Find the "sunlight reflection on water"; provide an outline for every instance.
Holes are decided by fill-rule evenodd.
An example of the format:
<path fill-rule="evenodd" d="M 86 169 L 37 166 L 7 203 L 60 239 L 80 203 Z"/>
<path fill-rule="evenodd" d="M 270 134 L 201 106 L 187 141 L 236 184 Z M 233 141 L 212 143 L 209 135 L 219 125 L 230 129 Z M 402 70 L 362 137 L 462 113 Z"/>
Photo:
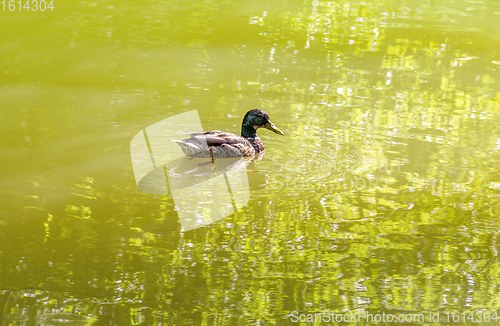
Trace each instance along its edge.
<path fill-rule="evenodd" d="M 3 288 L 0 319 L 19 324 L 34 323 L 42 312 L 60 312 L 69 316 L 92 316 L 100 323 L 114 325 L 145 324 L 286 324 L 291 311 L 403 311 L 407 312 L 498 309 L 498 259 L 499 205 L 500 73 L 500 8 L 496 0 L 365 2 L 343 0 L 335 2 L 318 1 L 183 3 L 177 1 L 129 3 L 113 1 L 106 4 L 79 2 L 62 5 L 48 17 L 45 13 L 7 12 L 0 26 L 9 32 L 3 36 L 4 61 L 0 64 L 4 85 L 0 87 L 2 105 L 2 213 L 0 219 L 0 284 Z M 172 195 L 139 193 L 130 164 L 129 142 L 136 133 L 155 122 L 196 109 L 203 128 L 239 132 L 242 115 L 251 108 L 264 109 L 286 136 L 258 131 L 267 148 L 262 158 L 246 166 L 251 195 L 247 206 L 221 221 L 193 231 L 182 232 Z"/>

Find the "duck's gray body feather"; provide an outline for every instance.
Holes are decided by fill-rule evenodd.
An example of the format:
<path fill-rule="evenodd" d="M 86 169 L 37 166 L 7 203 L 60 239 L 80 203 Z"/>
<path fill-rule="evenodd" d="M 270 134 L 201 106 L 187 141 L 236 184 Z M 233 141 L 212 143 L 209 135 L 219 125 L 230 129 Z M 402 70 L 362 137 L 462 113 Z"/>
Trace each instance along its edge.
<path fill-rule="evenodd" d="M 245 157 L 252 156 L 260 152 L 264 151 L 264 145 L 261 139 L 258 137 L 248 139 L 236 134 L 215 130 L 214 131 L 200 132 L 189 132 L 190 138 L 175 141 L 180 147 L 186 156 L 190 157 L 207 158 L 222 158 Z"/>

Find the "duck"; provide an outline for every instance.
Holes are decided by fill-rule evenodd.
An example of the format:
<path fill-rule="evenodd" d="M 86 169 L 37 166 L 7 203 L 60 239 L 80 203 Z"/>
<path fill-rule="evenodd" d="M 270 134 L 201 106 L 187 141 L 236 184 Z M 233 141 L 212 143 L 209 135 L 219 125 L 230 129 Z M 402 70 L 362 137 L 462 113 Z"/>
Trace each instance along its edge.
<path fill-rule="evenodd" d="M 262 141 L 257 135 L 257 129 L 264 128 L 281 135 L 285 135 L 282 131 L 272 123 L 267 113 L 259 109 L 252 109 L 246 113 L 243 119 L 241 130 L 241 135 L 217 130 L 202 132 L 189 132 L 190 138 L 179 140 L 173 140 L 178 144 L 185 155 L 190 158 L 226 158 L 249 157 L 264 151 L 265 147 Z"/>

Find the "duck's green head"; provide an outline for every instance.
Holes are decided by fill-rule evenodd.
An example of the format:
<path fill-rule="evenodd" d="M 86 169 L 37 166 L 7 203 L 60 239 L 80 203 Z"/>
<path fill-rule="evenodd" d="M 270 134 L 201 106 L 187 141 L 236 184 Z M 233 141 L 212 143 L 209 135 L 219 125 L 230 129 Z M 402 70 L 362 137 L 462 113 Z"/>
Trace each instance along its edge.
<path fill-rule="evenodd" d="M 284 133 L 272 123 L 267 113 L 258 109 L 254 109 L 247 112 L 243 120 L 242 127 L 242 136 L 248 138 L 255 138 L 257 129 L 261 128 L 265 128 L 270 130 L 280 135 L 284 135 Z"/>

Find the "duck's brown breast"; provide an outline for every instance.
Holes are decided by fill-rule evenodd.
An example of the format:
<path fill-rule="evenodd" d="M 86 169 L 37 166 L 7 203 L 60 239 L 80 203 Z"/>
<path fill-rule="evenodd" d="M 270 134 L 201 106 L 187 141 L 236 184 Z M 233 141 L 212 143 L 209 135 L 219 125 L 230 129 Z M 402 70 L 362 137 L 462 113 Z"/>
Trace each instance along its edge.
<path fill-rule="evenodd" d="M 258 137 L 251 139 L 250 138 L 248 139 L 250 143 L 251 143 L 254 148 L 256 153 L 258 153 L 263 152 L 265 148 L 263 143 L 261 139 Z"/>

